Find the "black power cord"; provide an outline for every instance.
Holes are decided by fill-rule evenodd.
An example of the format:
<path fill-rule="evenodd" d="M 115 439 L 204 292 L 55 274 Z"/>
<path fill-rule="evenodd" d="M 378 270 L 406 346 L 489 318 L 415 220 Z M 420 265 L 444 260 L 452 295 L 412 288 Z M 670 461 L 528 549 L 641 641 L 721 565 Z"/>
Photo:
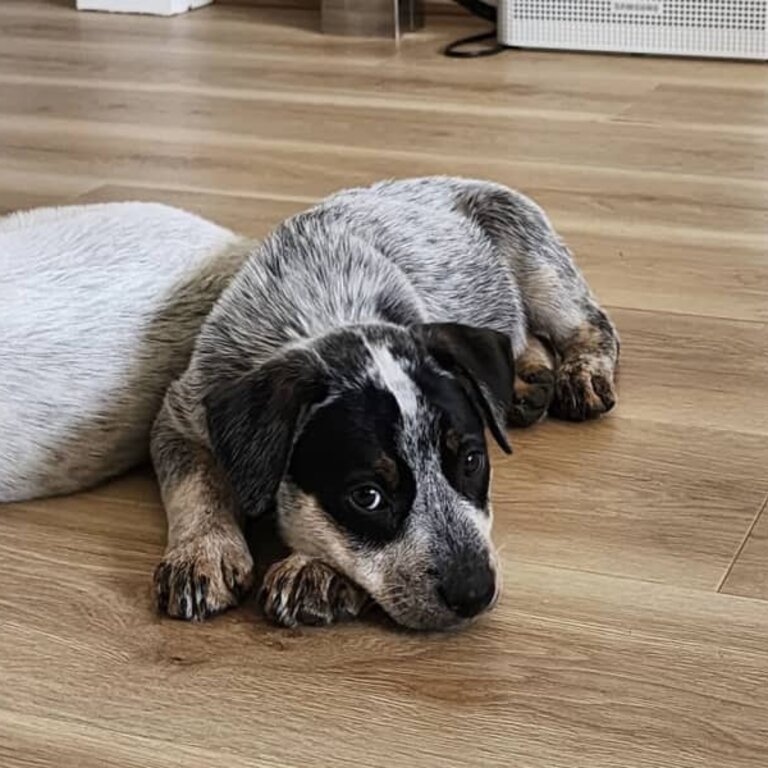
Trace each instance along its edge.
<path fill-rule="evenodd" d="M 467 46 L 474 46 L 487 40 L 497 40 L 497 8 L 479 0 L 456 0 L 456 2 L 470 12 L 494 24 L 494 28 L 489 32 L 477 34 L 459 39 L 447 45 L 443 51 L 445 56 L 456 58 L 475 58 L 494 55 L 506 50 L 505 46 L 497 42 L 491 46 L 473 47 L 468 50 L 463 50 Z"/>
<path fill-rule="evenodd" d="M 493 6 L 480 0 L 454 0 L 460 5 L 470 12 L 479 17 L 491 22 L 496 23 L 497 19 L 497 9 Z"/>

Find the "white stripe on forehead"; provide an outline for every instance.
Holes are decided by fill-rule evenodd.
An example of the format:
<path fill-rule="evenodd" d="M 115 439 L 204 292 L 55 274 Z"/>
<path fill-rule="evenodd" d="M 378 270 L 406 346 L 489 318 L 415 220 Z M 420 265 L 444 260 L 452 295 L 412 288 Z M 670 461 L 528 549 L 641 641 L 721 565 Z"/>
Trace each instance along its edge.
<path fill-rule="evenodd" d="M 403 417 L 414 417 L 418 409 L 418 397 L 416 384 L 406 371 L 402 362 L 397 360 L 386 346 L 367 345 L 373 360 L 373 365 L 369 371 L 372 378 L 379 381 L 394 397 L 399 407 Z"/>

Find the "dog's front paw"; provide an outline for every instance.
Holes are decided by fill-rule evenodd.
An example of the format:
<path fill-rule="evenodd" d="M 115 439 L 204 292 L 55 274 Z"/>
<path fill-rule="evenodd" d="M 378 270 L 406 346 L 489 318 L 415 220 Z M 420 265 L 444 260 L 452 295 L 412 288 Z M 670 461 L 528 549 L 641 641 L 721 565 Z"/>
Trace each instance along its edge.
<path fill-rule="evenodd" d="M 582 356 L 569 361 L 567 359 L 556 372 L 554 397 L 549 412 L 557 418 L 575 421 L 581 421 L 597 417 L 608 412 L 615 406 L 617 397 L 615 392 L 613 366 L 601 357 L 593 356 Z"/>
<path fill-rule="evenodd" d="M 310 625 L 326 625 L 338 621 L 356 617 L 368 600 L 367 594 L 324 562 L 298 554 L 294 554 L 273 565 L 266 573 L 262 590 L 262 605 L 266 617 L 277 624 L 288 627 L 294 627 L 301 624 Z"/>
<path fill-rule="evenodd" d="M 253 561 L 245 541 L 235 533 L 215 529 L 200 536 L 170 547 L 154 572 L 154 586 L 158 610 L 172 617 L 189 620 L 201 620 L 238 604 L 251 587 L 253 576 Z"/>

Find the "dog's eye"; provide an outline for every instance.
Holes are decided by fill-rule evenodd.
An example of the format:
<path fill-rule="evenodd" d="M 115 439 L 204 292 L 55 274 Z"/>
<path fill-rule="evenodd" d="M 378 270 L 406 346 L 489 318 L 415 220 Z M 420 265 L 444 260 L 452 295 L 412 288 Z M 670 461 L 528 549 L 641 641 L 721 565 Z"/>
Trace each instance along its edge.
<path fill-rule="evenodd" d="M 364 512 L 374 512 L 383 509 L 386 505 L 384 497 L 381 491 L 373 485 L 364 485 L 356 488 L 350 493 L 349 498 L 353 506 Z"/>
<path fill-rule="evenodd" d="M 485 456 L 481 451 L 476 450 L 467 452 L 464 458 L 464 462 L 463 471 L 466 476 L 472 476 L 481 471 L 485 463 Z"/>

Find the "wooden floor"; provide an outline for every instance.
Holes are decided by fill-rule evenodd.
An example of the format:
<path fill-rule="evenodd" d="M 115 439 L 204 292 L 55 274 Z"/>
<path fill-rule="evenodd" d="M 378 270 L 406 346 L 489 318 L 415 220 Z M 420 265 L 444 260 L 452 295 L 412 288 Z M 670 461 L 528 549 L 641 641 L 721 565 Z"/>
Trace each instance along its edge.
<path fill-rule="evenodd" d="M 395 51 L 388 43 L 322 38 L 315 13 L 215 6 L 172 21 L 76 13 L 62 0 L 3 0 L 0 4 L 0 210 L 84 200 L 150 199 L 176 203 L 255 236 L 334 189 L 386 177 L 441 173 L 491 177 L 531 194 L 547 207 L 624 336 L 619 408 L 605 420 L 587 425 L 547 424 L 513 435 L 514 457 L 496 460 L 496 538 L 503 551 L 506 590 L 498 609 L 466 632 L 439 637 L 402 633 L 374 620 L 331 629 L 290 632 L 267 627 L 250 606 L 196 627 L 161 619 L 153 614 L 148 581 L 164 545 L 164 519 L 152 478 L 146 470 L 80 496 L 0 508 L 0 764 L 5 768 L 324 766 L 503 766 L 511 768 L 649 768 L 765 766 L 768 762 L 768 235 L 768 67 L 748 64 L 516 52 L 481 61 L 448 61 L 435 53 L 440 44 L 474 28 L 461 18 L 435 20 Z"/>

